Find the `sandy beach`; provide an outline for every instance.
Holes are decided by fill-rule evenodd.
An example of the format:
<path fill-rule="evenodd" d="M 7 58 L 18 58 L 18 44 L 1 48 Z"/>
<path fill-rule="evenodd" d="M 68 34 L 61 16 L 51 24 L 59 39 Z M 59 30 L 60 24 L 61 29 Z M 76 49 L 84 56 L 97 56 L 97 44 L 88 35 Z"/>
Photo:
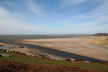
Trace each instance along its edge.
<path fill-rule="evenodd" d="M 103 60 L 108 61 L 108 39 L 107 41 L 108 36 L 83 36 L 85 37 L 70 38 L 62 38 L 48 39 L 32 39 L 34 40 L 30 39 L 24 40 L 21 42 L 28 44 L 37 45 L 50 48 L 58 50 L 67 52 L 76 54 L 80 55 L 94 58 Z M 104 40 L 104 44 L 103 42 Z"/>

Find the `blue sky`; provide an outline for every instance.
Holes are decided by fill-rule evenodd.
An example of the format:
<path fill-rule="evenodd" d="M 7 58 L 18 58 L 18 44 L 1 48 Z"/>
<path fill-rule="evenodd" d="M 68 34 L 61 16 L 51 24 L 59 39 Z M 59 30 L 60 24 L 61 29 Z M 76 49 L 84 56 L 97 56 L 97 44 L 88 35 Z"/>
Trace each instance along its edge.
<path fill-rule="evenodd" d="M 0 0 L 0 34 L 85 34 L 100 33 L 100 32 L 104 33 L 108 32 L 108 0 Z"/>

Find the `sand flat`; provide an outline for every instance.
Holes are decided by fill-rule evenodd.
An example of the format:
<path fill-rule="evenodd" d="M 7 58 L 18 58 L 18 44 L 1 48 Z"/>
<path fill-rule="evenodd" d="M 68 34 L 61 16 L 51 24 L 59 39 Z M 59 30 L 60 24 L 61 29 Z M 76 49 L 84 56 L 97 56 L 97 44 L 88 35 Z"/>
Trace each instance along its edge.
<path fill-rule="evenodd" d="M 23 40 L 24 43 L 33 44 L 34 45 L 38 45 L 54 49 L 63 51 L 67 52 L 81 55 L 85 56 L 99 59 L 103 60 L 108 61 L 108 45 L 104 45 L 106 46 L 100 44 L 96 44 L 90 43 L 91 41 L 95 40 L 99 40 L 104 37 L 96 36 L 84 36 L 86 37 L 72 38 L 63 38 L 49 39 L 44 39 L 30 40 Z"/>

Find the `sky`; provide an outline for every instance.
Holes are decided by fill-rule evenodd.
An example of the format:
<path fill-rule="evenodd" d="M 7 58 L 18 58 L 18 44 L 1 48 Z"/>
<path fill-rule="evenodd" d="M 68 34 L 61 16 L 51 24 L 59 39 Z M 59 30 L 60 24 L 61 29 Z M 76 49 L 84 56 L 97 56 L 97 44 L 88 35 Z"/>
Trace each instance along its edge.
<path fill-rule="evenodd" d="M 86 34 L 103 33 L 108 33 L 108 0 L 0 0 L 0 33 L 1 35 L 8 34 Z"/>

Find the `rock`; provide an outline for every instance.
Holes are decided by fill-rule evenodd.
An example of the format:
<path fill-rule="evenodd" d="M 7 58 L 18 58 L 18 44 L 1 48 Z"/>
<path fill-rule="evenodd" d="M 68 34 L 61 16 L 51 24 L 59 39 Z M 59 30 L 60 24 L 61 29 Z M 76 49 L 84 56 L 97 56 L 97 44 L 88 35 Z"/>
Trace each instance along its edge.
<path fill-rule="evenodd" d="M 83 61 L 86 63 L 90 63 L 90 61 Z"/>
<path fill-rule="evenodd" d="M 5 57 L 10 57 L 10 55 L 8 54 L 0 54 L 0 56 Z"/>
<path fill-rule="evenodd" d="M 37 56 L 43 57 L 47 57 L 47 55 L 41 54 L 40 54 Z"/>
<path fill-rule="evenodd" d="M 80 59 L 77 59 L 73 61 L 77 62 L 84 62 L 84 60 Z"/>
<path fill-rule="evenodd" d="M 21 48 L 25 48 L 25 46 L 20 45 L 17 47 Z"/>
<path fill-rule="evenodd" d="M 66 58 L 65 61 L 73 61 L 69 58 Z"/>
<path fill-rule="evenodd" d="M 0 45 L 0 46 L 4 46 L 2 45 Z"/>

